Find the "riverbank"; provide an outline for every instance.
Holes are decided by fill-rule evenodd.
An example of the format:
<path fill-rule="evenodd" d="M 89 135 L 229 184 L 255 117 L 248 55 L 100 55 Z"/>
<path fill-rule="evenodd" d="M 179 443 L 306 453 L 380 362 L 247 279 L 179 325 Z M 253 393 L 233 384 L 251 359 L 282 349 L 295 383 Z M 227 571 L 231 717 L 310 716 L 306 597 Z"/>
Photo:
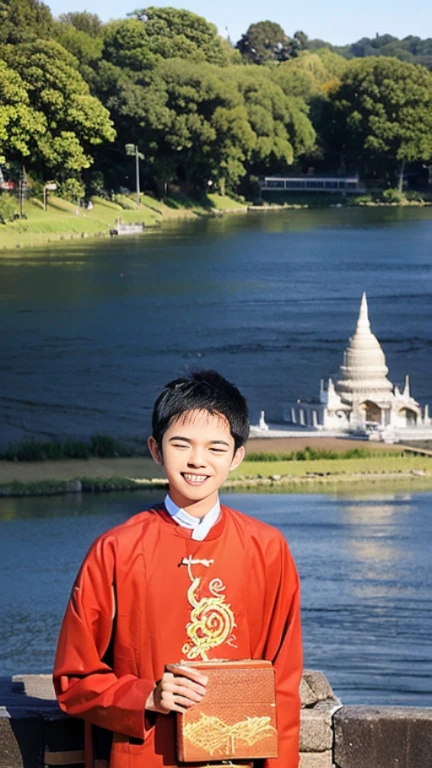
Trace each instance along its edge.
<path fill-rule="evenodd" d="M 241 490 L 310 490 L 353 485 L 359 487 L 396 484 L 424 490 L 432 488 L 432 459 L 426 456 L 410 455 L 392 455 L 372 455 L 367 458 L 263 461 L 251 461 L 246 459 L 241 466 L 231 474 L 224 487 L 224 491 Z M 150 458 L 142 457 L 125 458 L 32 462 L 0 462 L 0 496 L 5 497 L 73 493 L 166 488 L 167 484 L 162 471 Z"/>
<path fill-rule="evenodd" d="M 77 239 L 110 237 L 110 232 L 119 218 L 124 224 L 141 223 L 147 229 L 153 230 L 161 227 L 163 222 L 191 218 L 222 215 L 228 212 L 247 212 L 247 207 L 226 196 L 210 194 L 201 203 L 185 197 L 175 198 L 165 198 L 163 202 L 143 194 L 139 205 L 131 196 L 116 195 L 113 201 L 97 197 L 93 198 L 91 211 L 59 198 L 50 195 L 46 212 L 40 200 L 34 199 L 28 200 L 25 205 L 25 219 L 16 220 L 0 226 L 0 250 L 7 250 L 38 246 L 53 242 L 66 241 Z"/>
<path fill-rule="evenodd" d="M 404 199 L 397 202 L 375 200 L 369 195 L 350 198 L 342 195 L 298 195 L 283 199 L 264 199 L 258 203 L 242 203 L 226 195 L 208 194 L 200 201 L 181 195 L 164 198 L 162 202 L 142 193 L 139 205 L 132 195 L 115 195 L 113 200 L 96 197 L 92 198 L 92 206 L 90 210 L 52 195 L 48 198 L 46 211 L 39 199 L 33 198 L 25 202 L 25 218 L 0 224 L 0 251 L 37 247 L 50 243 L 82 239 L 107 238 L 118 221 L 124 224 L 144 224 L 144 230 L 160 229 L 165 222 L 242 213 L 266 213 L 307 209 L 369 207 L 378 208 L 417 207 L 432 206 L 432 200 Z"/>

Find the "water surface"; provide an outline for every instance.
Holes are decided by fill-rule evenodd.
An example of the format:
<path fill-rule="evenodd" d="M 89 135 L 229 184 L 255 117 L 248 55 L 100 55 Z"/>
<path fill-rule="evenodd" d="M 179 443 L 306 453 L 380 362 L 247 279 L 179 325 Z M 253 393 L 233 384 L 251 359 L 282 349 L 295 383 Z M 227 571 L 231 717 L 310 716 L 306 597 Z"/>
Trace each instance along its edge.
<path fill-rule="evenodd" d="M 320 378 L 337 374 L 347 340 L 354 330 L 362 291 L 367 291 L 373 329 L 383 345 L 393 383 L 402 383 L 406 374 L 411 374 L 413 395 L 423 404 L 432 401 L 431 350 L 432 304 L 432 209 L 370 209 L 302 211 L 236 216 L 176 224 L 140 238 L 67 243 L 0 256 L 0 444 L 26 437 L 87 436 L 97 431 L 127 436 L 147 433 L 151 406 L 164 383 L 186 368 L 215 367 L 239 384 L 248 399 L 254 421 L 263 407 L 269 420 L 281 418 L 281 402 L 317 395 Z"/>
<path fill-rule="evenodd" d="M 324 670 L 343 703 L 366 703 L 429 706 L 432 700 L 432 573 L 430 555 L 432 544 L 431 493 L 413 493 L 341 494 L 226 494 L 222 499 L 230 505 L 280 528 L 288 540 L 301 576 L 305 657 L 305 667 Z M 0 666 L 0 675 L 50 672 L 58 629 L 73 580 L 89 545 L 99 533 L 121 522 L 156 500 L 149 493 L 131 493 L 0 500 Z"/>

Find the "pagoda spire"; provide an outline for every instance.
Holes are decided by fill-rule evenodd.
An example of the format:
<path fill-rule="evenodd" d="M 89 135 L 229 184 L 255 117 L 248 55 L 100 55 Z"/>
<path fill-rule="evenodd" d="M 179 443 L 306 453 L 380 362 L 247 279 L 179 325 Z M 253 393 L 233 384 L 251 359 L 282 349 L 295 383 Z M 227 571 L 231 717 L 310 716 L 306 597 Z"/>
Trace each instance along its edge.
<path fill-rule="evenodd" d="M 357 330 L 370 330 L 370 323 L 368 313 L 368 307 L 366 294 L 367 293 L 363 292 L 361 302 L 359 315 L 357 323 Z"/>

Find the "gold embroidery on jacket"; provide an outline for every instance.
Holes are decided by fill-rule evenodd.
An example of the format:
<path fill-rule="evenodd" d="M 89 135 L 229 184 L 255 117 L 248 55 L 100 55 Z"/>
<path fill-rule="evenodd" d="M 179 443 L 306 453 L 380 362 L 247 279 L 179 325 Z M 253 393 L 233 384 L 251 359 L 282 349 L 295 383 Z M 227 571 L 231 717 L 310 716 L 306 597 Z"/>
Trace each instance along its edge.
<path fill-rule="evenodd" d="M 262 740 L 275 732 L 275 728 L 271 725 L 271 720 L 269 716 L 255 717 L 249 717 L 232 725 L 226 723 L 218 717 L 202 713 L 198 721 L 184 724 L 184 736 L 191 744 L 204 750 L 211 755 L 217 753 L 222 755 L 235 754 L 236 748 L 236 741 L 244 742 L 249 747 Z"/>
<path fill-rule="evenodd" d="M 194 560 L 190 557 L 182 559 L 182 564 L 187 565 L 191 585 L 188 590 L 188 600 L 192 608 L 190 615 L 190 621 L 186 627 L 186 632 L 190 641 L 184 644 L 182 651 L 183 655 L 190 660 L 199 659 L 208 660 L 207 652 L 227 641 L 232 645 L 236 641 L 232 631 L 236 625 L 234 614 L 230 605 L 226 602 L 224 593 L 225 587 L 220 578 L 215 578 L 210 581 L 208 588 L 210 595 L 200 596 L 200 590 L 202 578 L 192 574 L 192 565 L 202 565 L 208 568 L 213 564 L 214 560 Z"/>

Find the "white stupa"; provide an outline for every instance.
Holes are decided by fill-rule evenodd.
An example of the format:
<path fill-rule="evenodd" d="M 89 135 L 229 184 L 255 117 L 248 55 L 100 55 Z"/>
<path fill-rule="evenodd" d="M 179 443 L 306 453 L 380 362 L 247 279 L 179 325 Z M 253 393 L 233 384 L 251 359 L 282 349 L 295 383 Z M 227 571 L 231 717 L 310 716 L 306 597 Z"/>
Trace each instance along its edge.
<path fill-rule="evenodd" d="M 390 382 L 384 353 L 379 342 L 371 330 L 368 314 L 366 294 L 364 293 L 361 300 L 360 311 L 354 335 L 349 340 L 336 384 L 330 378 L 325 386 L 322 380 L 319 400 L 310 402 L 299 401 L 284 414 L 286 420 L 294 424 L 323 431 L 363 433 L 375 438 L 391 441 L 402 439 L 432 439 L 432 429 L 427 406 L 422 410 L 418 402 L 411 396 L 408 375 L 402 392 Z"/>

